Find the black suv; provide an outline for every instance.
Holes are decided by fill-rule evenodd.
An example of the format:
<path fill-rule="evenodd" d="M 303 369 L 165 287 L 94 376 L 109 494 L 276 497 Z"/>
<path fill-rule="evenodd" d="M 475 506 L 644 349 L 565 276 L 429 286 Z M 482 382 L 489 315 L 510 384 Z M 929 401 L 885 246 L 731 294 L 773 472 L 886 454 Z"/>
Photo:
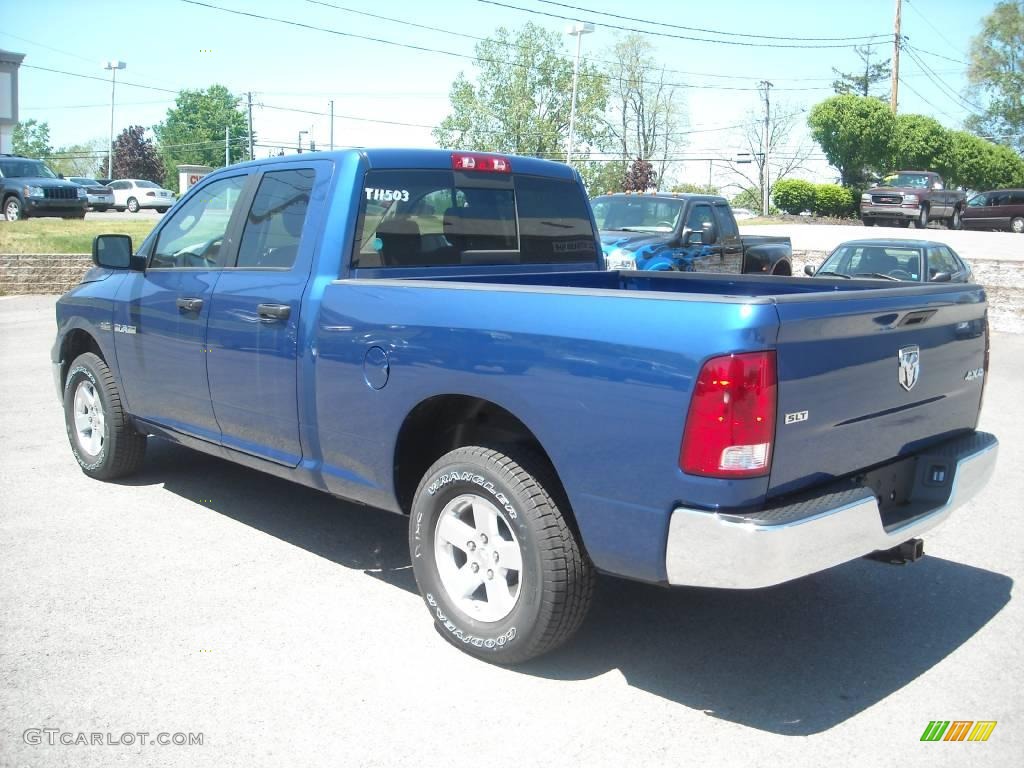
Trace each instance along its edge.
<path fill-rule="evenodd" d="M 62 179 L 41 161 L 14 155 L 0 154 L 0 210 L 7 221 L 14 221 L 31 216 L 58 216 L 66 218 L 84 218 L 87 205 L 87 192 L 84 188 Z"/>

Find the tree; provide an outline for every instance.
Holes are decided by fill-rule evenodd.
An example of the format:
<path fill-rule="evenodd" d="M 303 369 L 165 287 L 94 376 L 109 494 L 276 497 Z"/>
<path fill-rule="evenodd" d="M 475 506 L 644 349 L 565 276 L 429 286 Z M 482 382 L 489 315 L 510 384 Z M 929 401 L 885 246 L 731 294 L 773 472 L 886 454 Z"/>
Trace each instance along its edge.
<path fill-rule="evenodd" d="M 52 170 L 68 177 L 105 177 L 107 168 L 107 154 L 108 146 L 106 140 L 96 139 L 87 142 L 70 145 L 58 148 L 51 153 L 48 164 Z"/>
<path fill-rule="evenodd" d="M 139 124 L 124 129 L 115 139 L 114 146 L 113 179 L 131 178 L 142 179 L 158 182 L 165 177 L 164 165 L 151 139 L 145 137 L 145 128 Z"/>
<path fill-rule="evenodd" d="M 633 191 L 642 192 L 655 187 L 657 182 L 657 176 L 652 163 L 637 156 L 632 162 L 627 171 L 624 184 L 625 191 Z"/>
<path fill-rule="evenodd" d="M 802 168 L 812 150 L 812 144 L 802 135 L 791 145 L 798 110 L 790 105 L 780 104 L 769 112 L 767 143 L 764 129 L 765 107 L 763 103 L 760 112 L 749 112 L 742 133 L 745 163 L 733 158 L 724 160 L 731 172 L 740 178 L 744 187 L 754 189 L 759 196 L 756 209 L 761 210 L 763 206 L 764 186 L 766 182 L 765 165 L 767 160 L 767 181 L 769 185 L 784 179 L 792 173 Z"/>
<path fill-rule="evenodd" d="M 667 165 L 672 154 L 682 148 L 685 142 L 675 133 L 685 122 L 680 110 L 675 87 L 666 83 L 666 69 L 659 68 L 652 54 L 653 45 L 640 34 L 633 33 L 619 40 L 614 47 L 614 60 L 609 71 L 609 99 L 613 113 L 608 122 L 609 132 L 623 161 L 638 158 L 657 162 L 657 177 L 664 179 Z"/>
<path fill-rule="evenodd" d="M 832 83 L 833 90 L 838 94 L 852 94 L 867 97 L 872 95 L 872 88 L 875 84 L 890 81 L 892 71 L 890 64 L 890 59 L 877 63 L 872 63 L 873 51 L 873 45 L 854 46 L 854 50 L 863 63 L 863 74 L 857 73 L 844 73 L 833 66 L 832 70 L 839 78 Z M 887 89 L 878 93 L 877 97 L 886 101 L 890 98 Z"/>
<path fill-rule="evenodd" d="M 1024 8 L 1017 2 L 1006 0 L 998 3 L 990 14 L 983 19 L 981 32 L 972 40 L 969 55 L 968 81 L 972 89 L 972 101 L 981 96 L 987 103 L 983 112 L 967 119 L 966 126 L 979 135 L 992 138 L 996 142 L 1013 147 L 1020 153 L 1024 153 Z"/>
<path fill-rule="evenodd" d="M 194 164 L 220 167 L 224 165 L 225 143 L 225 128 L 229 130 L 231 141 L 230 145 L 232 162 L 248 159 L 248 128 L 246 115 L 237 109 L 241 98 L 233 95 L 223 85 L 213 85 L 205 90 L 182 90 L 176 98 L 175 107 L 168 110 L 165 120 L 154 128 L 165 169 L 164 186 L 177 191 L 178 182 L 176 166 L 180 164 Z"/>
<path fill-rule="evenodd" d="M 624 191 L 628 163 L 617 160 L 585 160 L 575 163 L 576 167 L 582 178 L 588 192 L 591 196 L 608 193 Z"/>
<path fill-rule="evenodd" d="M 977 190 L 1024 186 L 1024 160 L 1012 149 L 1003 145 L 998 145 L 964 131 L 952 131 L 947 133 L 947 140 L 938 164 L 948 184 L 958 185 Z"/>
<path fill-rule="evenodd" d="M 686 183 L 680 183 L 671 187 L 670 191 L 674 193 L 694 194 L 705 195 L 720 195 L 721 191 L 719 187 L 714 185 Z"/>
<path fill-rule="evenodd" d="M 12 140 L 13 154 L 20 155 L 31 158 L 43 158 L 49 155 L 53 149 L 50 144 L 49 127 L 47 122 L 40 123 L 34 119 L 16 123 L 13 131 Z"/>
<path fill-rule="evenodd" d="M 814 106 L 809 114 L 808 121 L 812 137 L 820 145 L 830 164 L 839 170 L 843 186 L 856 186 L 864 183 L 870 172 L 885 172 L 891 160 L 895 119 L 888 105 L 875 98 L 847 94 L 834 96 Z"/>
<path fill-rule="evenodd" d="M 942 160 L 945 148 L 948 143 L 948 131 L 933 118 L 915 114 L 903 114 L 895 116 L 892 144 L 893 157 L 889 165 L 889 169 L 908 169 L 935 170 L 945 177 L 951 169 L 943 165 Z"/>
<path fill-rule="evenodd" d="M 432 133 L 439 146 L 547 157 L 565 156 L 570 114 L 574 62 L 563 54 L 563 36 L 530 23 L 518 30 L 499 27 L 493 36 L 479 42 L 475 47 L 477 73 L 473 82 L 460 72 L 449 90 L 451 112 Z M 594 66 L 580 61 L 574 130 L 577 152 L 584 157 L 605 130 L 602 118 L 607 99 L 607 90 L 600 72 Z"/>

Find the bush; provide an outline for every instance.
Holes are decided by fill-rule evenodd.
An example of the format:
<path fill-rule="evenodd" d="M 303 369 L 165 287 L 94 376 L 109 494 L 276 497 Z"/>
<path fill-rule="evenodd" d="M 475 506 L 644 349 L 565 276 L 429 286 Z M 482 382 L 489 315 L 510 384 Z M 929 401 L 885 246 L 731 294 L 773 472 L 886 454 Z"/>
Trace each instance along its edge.
<path fill-rule="evenodd" d="M 815 192 L 815 185 L 808 181 L 796 179 L 784 179 L 777 182 L 773 187 L 772 192 L 773 200 L 778 207 L 789 214 L 797 215 L 805 210 L 809 210 L 814 206 Z"/>
<path fill-rule="evenodd" d="M 854 197 L 850 189 L 836 184 L 821 184 L 815 186 L 813 213 L 820 216 L 845 217 L 851 216 L 854 211 Z"/>

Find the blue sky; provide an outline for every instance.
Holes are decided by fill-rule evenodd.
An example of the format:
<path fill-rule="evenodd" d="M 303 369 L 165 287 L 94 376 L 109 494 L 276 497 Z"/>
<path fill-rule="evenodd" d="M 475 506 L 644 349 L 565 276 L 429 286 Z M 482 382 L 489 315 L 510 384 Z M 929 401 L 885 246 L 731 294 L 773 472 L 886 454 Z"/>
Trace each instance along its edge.
<path fill-rule="evenodd" d="M 336 114 L 364 119 L 335 118 L 335 142 L 339 145 L 432 146 L 429 128 L 383 122 L 434 125 L 446 115 L 448 87 L 459 71 L 473 72 L 472 60 L 238 16 L 176 0 L 30 0 L 0 0 L 0 47 L 28 54 L 24 64 L 105 78 L 102 62 L 112 58 L 127 61 L 128 69 L 119 74 L 115 128 L 159 122 L 173 102 L 173 93 L 134 87 L 129 82 L 173 90 L 223 83 L 235 92 L 254 91 L 254 128 L 261 144 L 257 157 L 281 146 L 294 147 L 300 130 L 310 131 L 321 148 L 328 146 L 328 118 L 294 111 L 326 112 L 333 97 Z M 651 0 L 630 4 L 608 0 L 563 0 L 590 13 L 536 0 L 500 0 L 528 12 L 472 0 L 429 2 L 350 0 L 252 0 L 201 0 L 209 4 L 380 39 L 471 55 L 475 40 L 501 25 L 517 27 L 529 20 L 560 32 L 567 22 L 542 13 L 593 20 L 599 27 L 584 39 L 584 55 L 607 59 L 622 25 L 698 37 L 702 34 L 600 16 L 600 11 L 692 27 L 792 38 L 892 35 L 894 0 L 764 2 L 757 0 Z M 833 66 L 850 72 L 860 61 L 850 48 L 786 48 L 725 45 L 651 35 L 659 62 L 669 69 L 672 81 L 690 86 L 677 89 L 693 130 L 684 152 L 693 157 L 731 157 L 741 146 L 737 130 L 714 130 L 745 121 L 760 97 L 754 89 L 761 78 L 773 81 L 773 107 L 798 113 L 829 95 Z M 968 110 L 958 98 L 964 93 L 967 48 L 995 0 L 903 0 L 903 31 L 932 75 L 904 53 L 899 111 L 930 114 L 948 127 L 959 127 Z M 109 83 L 23 67 L 20 85 L 21 119 L 47 120 L 56 146 L 106 137 L 109 127 Z M 707 181 L 709 163 L 695 160 L 678 166 L 674 174 L 679 180 Z M 448 30 L 433 31 L 362 15 L 354 10 Z M 829 178 L 824 161 L 811 160 L 807 176 Z M 725 180 L 723 171 L 713 168 L 716 183 Z M 572 53 L 572 40 L 566 36 L 565 53 Z M 891 41 L 877 50 L 891 54 Z"/>

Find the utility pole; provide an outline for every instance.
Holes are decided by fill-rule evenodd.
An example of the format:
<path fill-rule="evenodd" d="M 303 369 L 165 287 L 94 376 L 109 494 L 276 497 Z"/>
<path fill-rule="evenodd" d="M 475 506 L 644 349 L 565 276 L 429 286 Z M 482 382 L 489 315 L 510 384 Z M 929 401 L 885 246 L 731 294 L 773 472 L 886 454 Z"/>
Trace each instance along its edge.
<path fill-rule="evenodd" d="M 566 27 L 566 34 L 577 37 L 576 53 L 573 74 L 570 113 L 567 148 L 567 158 L 566 163 L 571 165 L 574 140 L 575 118 L 578 76 L 582 41 L 582 35 L 594 32 L 594 24 L 587 22 L 576 22 Z"/>
<path fill-rule="evenodd" d="M 771 82 L 764 80 L 759 84 L 764 91 L 765 108 L 764 125 L 764 141 L 762 161 L 762 181 L 763 185 L 762 198 L 762 215 L 767 216 L 769 212 L 769 168 L 770 118 L 770 88 L 774 86 Z"/>
<path fill-rule="evenodd" d="M 891 99 L 890 104 L 891 110 L 894 114 L 897 112 L 898 104 L 899 71 L 901 43 L 901 10 L 902 0 L 895 0 L 894 39 L 894 43 L 893 62 L 891 80 Z"/>
<path fill-rule="evenodd" d="M 334 100 L 329 100 L 330 112 L 329 144 L 330 151 L 334 151 L 334 145 Z"/>
<path fill-rule="evenodd" d="M 226 125 L 225 128 L 225 166 L 230 165 L 230 127 Z"/>
<path fill-rule="evenodd" d="M 249 160 L 254 159 L 254 146 L 252 122 L 252 92 L 247 93 L 248 128 L 248 138 Z"/>

